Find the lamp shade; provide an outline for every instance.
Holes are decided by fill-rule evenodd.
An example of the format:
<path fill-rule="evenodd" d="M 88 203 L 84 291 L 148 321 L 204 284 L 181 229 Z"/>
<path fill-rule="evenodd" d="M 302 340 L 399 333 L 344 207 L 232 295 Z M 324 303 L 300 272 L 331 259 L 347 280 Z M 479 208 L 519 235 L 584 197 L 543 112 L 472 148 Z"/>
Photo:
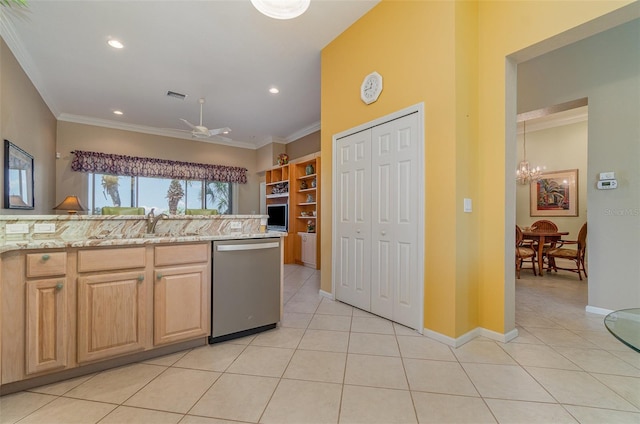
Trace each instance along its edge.
<path fill-rule="evenodd" d="M 86 209 L 81 203 L 78 197 L 74 195 L 75 196 L 68 196 L 59 204 L 52 209 L 57 210 L 66 210 L 70 214 L 74 214 L 78 211 L 85 211 Z"/>
<path fill-rule="evenodd" d="M 276 19 L 293 19 L 303 14 L 308 8 L 310 4 L 310 0 L 251 0 L 251 2 L 255 8 L 266 16 Z"/>

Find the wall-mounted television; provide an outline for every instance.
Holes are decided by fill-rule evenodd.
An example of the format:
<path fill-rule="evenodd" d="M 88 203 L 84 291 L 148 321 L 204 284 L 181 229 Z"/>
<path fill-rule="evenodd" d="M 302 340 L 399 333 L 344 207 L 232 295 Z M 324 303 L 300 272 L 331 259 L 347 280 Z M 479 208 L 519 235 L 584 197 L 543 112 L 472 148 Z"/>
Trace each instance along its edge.
<path fill-rule="evenodd" d="M 267 229 L 270 231 L 281 231 L 286 232 L 288 229 L 288 204 L 268 204 L 267 207 L 268 220 L 267 225 Z"/>

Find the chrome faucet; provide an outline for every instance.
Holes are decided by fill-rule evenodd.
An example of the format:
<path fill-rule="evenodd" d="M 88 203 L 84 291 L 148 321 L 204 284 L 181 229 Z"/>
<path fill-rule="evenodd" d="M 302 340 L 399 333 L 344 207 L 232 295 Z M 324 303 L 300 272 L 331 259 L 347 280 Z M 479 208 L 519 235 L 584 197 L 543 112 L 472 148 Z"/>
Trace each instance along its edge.
<path fill-rule="evenodd" d="M 150 212 L 148 213 L 146 217 L 147 223 L 147 234 L 154 234 L 157 223 L 160 219 L 169 217 L 167 215 L 163 213 L 162 213 L 156 216 L 154 213 L 155 208 L 152 208 Z"/>

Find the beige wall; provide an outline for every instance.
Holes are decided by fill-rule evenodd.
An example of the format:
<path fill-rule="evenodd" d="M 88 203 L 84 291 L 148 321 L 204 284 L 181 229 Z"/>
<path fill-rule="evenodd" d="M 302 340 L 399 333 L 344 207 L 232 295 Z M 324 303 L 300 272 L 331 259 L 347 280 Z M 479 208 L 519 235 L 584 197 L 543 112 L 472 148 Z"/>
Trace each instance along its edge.
<path fill-rule="evenodd" d="M 583 223 L 587 221 L 587 187 L 589 183 L 587 175 L 587 120 L 583 122 L 543 129 L 538 131 L 529 131 L 528 126 L 526 136 L 527 146 L 527 159 L 532 166 L 544 166 L 549 172 L 573 169 L 578 169 L 578 216 L 572 217 L 546 217 L 530 216 L 530 185 L 516 185 L 516 223 L 522 227 L 530 225 L 537 220 L 548 219 L 556 223 L 561 231 L 569 231 L 570 235 L 564 238 L 575 240 Z M 517 155 L 518 160 L 522 160 L 522 133 L 517 137 L 518 149 Z"/>
<path fill-rule="evenodd" d="M 34 157 L 34 210 L 12 209 L 2 209 L 2 214 L 48 214 L 55 205 L 55 166 L 56 120 L 4 41 L 0 38 L 0 138 L 8 140 L 21 148 Z M 4 208 L 4 172 L 0 172 L 0 179 L 3 195 L 0 202 Z M 1 148 L 0 159 L 4 170 L 4 143 Z"/>
<path fill-rule="evenodd" d="M 282 143 L 270 143 L 257 149 L 256 154 L 257 169 L 260 173 L 261 181 L 264 181 L 264 171 L 273 167 L 277 163 L 277 159 L 278 155 L 282 153 L 286 153 L 286 145 Z"/>
<path fill-rule="evenodd" d="M 247 167 L 248 184 L 239 184 L 237 213 L 243 214 L 259 210 L 259 179 L 256 166 L 256 150 L 246 149 L 176 138 L 153 135 L 102 127 L 59 121 L 57 136 L 57 148 L 61 156 L 56 165 L 56 199 L 61 200 L 67 195 L 76 194 L 87 204 L 88 187 L 86 173 L 71 171 L 70 165 L 73 158 L 72 151 L 76 149 L 80 150 L 184 161 L 232 166 Z"/>
<path fill-rule="evenodd" d="M 286 153 L 291 161 L 301 157 L 320 151 L 320 131 L 317 131 L 287 144 L 277 143 L 270 143 L 256 150 L 256 158 L 259 181 L 264 182 L 264 171 L 275 166 L 277 162 L 277 158 L 280 153 Z"/>
<path fill-rule="evenodd" d="M 291 161 L 301 157 L 314 153 L 319 152 L 321 147 L 320 130 L 315 132 L 307 135 L 287 144 L 286 147 L 286 151 Z"/>

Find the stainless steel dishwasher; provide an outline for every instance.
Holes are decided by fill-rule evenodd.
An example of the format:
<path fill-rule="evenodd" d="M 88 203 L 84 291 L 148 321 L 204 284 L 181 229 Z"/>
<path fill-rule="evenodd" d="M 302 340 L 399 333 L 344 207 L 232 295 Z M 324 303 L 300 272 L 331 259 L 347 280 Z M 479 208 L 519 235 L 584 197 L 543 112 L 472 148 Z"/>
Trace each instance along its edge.
<path fill-rule="evenodd" d="M 225 240 L 213 242 L 212 257 L 212 296 L 211 333 L 208 343 L 214 343 L 274 328 L 280 319 L 281 291 L 281 238 L 261 238 L 259 239 Z"/>

